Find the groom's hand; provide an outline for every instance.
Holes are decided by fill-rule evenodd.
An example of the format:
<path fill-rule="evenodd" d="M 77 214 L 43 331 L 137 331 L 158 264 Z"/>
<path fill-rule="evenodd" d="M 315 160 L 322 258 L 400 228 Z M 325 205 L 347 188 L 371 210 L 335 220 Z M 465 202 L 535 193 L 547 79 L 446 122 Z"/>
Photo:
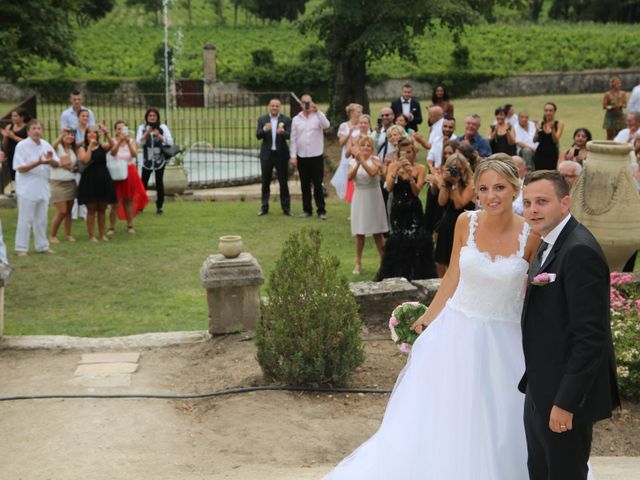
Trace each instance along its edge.
<path fill-rule="evenodd" d="M 558 433 L 563 433 L 572 430 L 572 426 L 573 414 L 555 405 L 552 408 L 550 416 L 549 427 L 553 432 Z"/>

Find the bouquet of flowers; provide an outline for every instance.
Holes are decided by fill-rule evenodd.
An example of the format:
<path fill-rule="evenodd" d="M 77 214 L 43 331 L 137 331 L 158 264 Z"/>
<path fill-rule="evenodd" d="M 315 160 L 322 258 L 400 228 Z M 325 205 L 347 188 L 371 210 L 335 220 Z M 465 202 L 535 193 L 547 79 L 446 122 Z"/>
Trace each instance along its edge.
<path fill-rule="evenodd" d="M 392 340 L 396 343 L 401 351 L 405 353 L 409 352 L 412 345 L 418 337 L 417 333 L 410 328 L 419 317 L 423 315 L 427 310 L 426 306 L 418 302 L 406 302 L 397 306 L 393 311 L 389 321 L 389 325 Z"/>

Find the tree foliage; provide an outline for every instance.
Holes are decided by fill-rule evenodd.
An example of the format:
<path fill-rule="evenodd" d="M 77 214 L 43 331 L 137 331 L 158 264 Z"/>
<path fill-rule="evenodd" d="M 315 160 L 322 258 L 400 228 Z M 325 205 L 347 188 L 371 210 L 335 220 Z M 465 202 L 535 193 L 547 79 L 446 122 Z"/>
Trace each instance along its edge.
<path fill-rule="evenodd" d="M 307 0 L 238 0 L 233 2 L 239 5 L 260 18 L 270 20 L 279 21 L 283 19 L 294 20 L 301 14 L 304 13 Z"/>
<path fill-rule="evenodd" d="M 0 0 L 0 43 L 3 47 L 0 56 L 0 76 L 13 80 L 19 78 L 24 69 L 36 58 L 52 59 L 63 65 L 74 64 L 75 60 L 72 46 L 75 38 L 73 21 L 78 15 L 86 21 L 104 16 L 113 6 L 112 0 L 107 0 L 102 10 L 93 8 L 93 1 L 77 2 L 70 0 L 53 0 L 49 1 L 29 0 L 16 1 L 12 0 Z"/>
<path fill-rule="evenodd" d="M 601 0 L 553 0 L 549 13 L 550 18 L 579 21 L 635 23 L 640 21 L 640 0 L 607 0 L 606 2 Z"/>

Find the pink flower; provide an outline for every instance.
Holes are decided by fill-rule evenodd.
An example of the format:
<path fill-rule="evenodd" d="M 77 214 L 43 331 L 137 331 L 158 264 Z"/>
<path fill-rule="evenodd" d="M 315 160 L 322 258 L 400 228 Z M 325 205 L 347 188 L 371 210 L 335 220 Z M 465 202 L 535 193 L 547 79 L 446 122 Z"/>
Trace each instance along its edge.
<path fill-rule="evenodd" d="M 640 298 L 636 300 L 635 304 L 637 309 L 640 310 Z"/>
<path fill-rule="evenodd" d="M 404 353 L 409 353 L 410 349 L 410 345 L 404 342 L 399 345 L 399 349 Z"/>
<path fill-rule="evenodd" d="M 556 278 L 556 274 L 550 274 L 545 272 L 539 274 L 534 277 L 532 281 L 532 285 L 540 286 L 545 285 L 549 283 L 554 282 Z"/>
<path fill-rule="evenodd" d="M 396 317 L 392 315 L 389 321 L 389 328 L 395 327 L 398 326 L 398 321 Z"/>

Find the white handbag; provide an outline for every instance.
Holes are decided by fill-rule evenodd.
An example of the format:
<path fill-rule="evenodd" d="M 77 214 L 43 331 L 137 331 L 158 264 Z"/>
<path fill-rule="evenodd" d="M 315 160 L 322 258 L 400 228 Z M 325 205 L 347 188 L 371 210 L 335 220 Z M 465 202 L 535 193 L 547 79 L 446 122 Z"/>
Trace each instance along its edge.
<path fill-rule="evenodd" d="M 126 160 L 122 160 L 109 156 L 107 159 L 107 167 L 109 171 L 111 177 L 113 181 L 119 181 L 126 180 L 128 175 L 128 165 Z"/>

